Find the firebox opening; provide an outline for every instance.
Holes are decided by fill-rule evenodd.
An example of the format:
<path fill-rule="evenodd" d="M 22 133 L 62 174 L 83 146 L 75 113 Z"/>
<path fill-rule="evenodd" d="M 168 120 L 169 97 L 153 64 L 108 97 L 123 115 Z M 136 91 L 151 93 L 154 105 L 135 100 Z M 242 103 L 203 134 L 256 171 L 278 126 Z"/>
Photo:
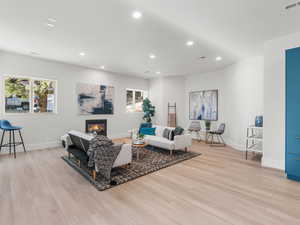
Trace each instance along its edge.
<path fill-rule="evenodd" d="M 107 120 L 86 120 L 86 133 L 95 133 L 95 131 L 98 135 L 102 135 L 107 136 Z"/>

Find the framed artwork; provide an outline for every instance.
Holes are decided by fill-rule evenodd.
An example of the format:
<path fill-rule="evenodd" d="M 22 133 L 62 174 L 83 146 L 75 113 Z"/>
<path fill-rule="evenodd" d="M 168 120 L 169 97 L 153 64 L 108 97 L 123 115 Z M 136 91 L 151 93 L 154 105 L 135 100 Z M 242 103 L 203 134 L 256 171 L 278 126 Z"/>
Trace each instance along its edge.
<path fill-rule="evenodd" d="M 113 114 L 114 110 L 114 87 L 110 86 L 94 84 L 78 83 L 77 84 L 76 89 L 78 105 L 79 114 L 82 115 L 87 115 L 108 114 Z"/>
<path fill-rule="evenodd" d="M 190 92 L 189 97 L 189 116 L 190 120 L 202 120 L 217 121 L 218 119 L 218 90 L 206 90 L 204 91 Z"/>

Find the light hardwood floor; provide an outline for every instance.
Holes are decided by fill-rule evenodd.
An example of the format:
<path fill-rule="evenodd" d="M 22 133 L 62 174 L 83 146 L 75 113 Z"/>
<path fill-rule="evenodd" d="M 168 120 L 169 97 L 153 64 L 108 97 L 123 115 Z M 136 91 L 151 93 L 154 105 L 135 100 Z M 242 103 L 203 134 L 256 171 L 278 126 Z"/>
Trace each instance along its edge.
<path fill-rule="evenodd" d="M 193 151 L 203 152 L 202 156 L 192 159 L 105 191 L 100 193 L 80 175 L 59 158 L 66 153 L 61 149 L 53 149 L 17 154 L 17 159 L 4 155 L 0 156 L 0 225 L 6 225 L 149 225 L 193 225 L 206 224 L 213 225 L 217 224 L 256 225 L 300 225 L 300 183 L 287 180 L 282 172 L 270 169 L 261 168 L 257 161 L 245 161 L 241 152 L 226 148 L 211 147 L 195 142 L 192 147 Z"/>

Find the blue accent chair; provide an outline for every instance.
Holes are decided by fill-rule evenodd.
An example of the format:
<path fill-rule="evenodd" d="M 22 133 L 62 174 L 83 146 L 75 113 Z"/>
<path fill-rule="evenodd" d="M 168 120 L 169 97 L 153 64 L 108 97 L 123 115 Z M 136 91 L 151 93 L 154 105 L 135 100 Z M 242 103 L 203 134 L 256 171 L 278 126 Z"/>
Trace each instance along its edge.
<path fill-rule="evenodd" d="M 16 158 L 16 146 L 21 145 L 23 146 L 24 152 L 26 152 L 26 150 L 21 132 L 22 127 L 16 126 L 12 126 L 10 122 L 6 120 L 0 120 L 0 129 L 2 129 L 3 130 L 0 147 L 0 151 L 1 153 L 2 147 L 6 147 L 9 148 L 9 152 L 11 155 L 12 146 L 13 148 L 14 154 L 14 158 Z M 4 137 L 6 132 L 9 132 L 9 142 L 5 144 L 3 144 Z M 20 137 L 20 142 L 16 142 L 15 139 L 15 132 L 18 132 Z"/>

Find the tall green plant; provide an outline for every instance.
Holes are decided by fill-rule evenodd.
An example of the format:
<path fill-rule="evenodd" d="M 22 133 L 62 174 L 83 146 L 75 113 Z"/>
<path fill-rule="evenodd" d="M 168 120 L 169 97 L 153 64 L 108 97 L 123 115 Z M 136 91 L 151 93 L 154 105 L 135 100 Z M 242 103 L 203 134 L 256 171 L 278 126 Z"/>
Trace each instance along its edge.
<path fill-rule="evenodd" d="M 146 97 L 143 101 L 143 106 L 142 104 L 144 114 L 143 118 L 145 121 L 150 123 L 152 121 L 151 116 L 152 118 L 155 114 L 155 106 L 152 105 L 150 100 L 147 98 Z"/>

